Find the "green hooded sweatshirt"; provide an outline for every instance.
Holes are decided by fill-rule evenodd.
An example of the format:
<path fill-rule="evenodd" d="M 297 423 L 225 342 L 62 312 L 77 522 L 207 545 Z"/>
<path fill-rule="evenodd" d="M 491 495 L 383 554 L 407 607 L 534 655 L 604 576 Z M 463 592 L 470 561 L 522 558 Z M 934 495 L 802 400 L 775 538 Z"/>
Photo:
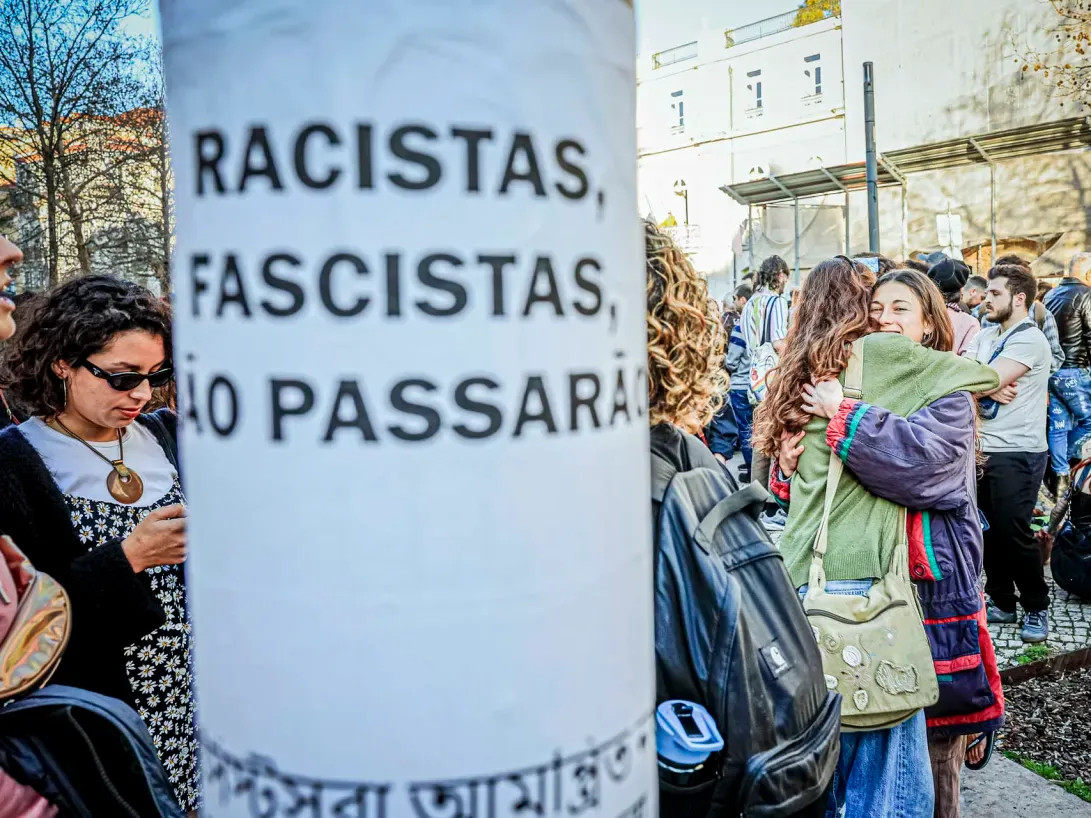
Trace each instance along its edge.
<path fill-rule="evenodd" d="M 980 392 L 995 389 L 999 384 L 998 374 L 990 367 L 950 353 L 928 349 L 899 334 L 875 333 L 865 338 L 862 389 L 862 402 L 886 409 L 906 417 L 945 396 L 960 391 Z M 899 506 L 869 493 L 846 468 L 842 474 L 831 512 L 828 547 L 824 562 L 827 580 L 845 580 L 883 577 L 888 570 L 891 556 L 897 541 Z M 827 418 L 814 418 L 806 427 L 805 448 L 791 482 L 790 514 L 779 547 L 796 588 L 808 583 L 812 549 L 822 515 L 831 451 L 826 441 Z"/>

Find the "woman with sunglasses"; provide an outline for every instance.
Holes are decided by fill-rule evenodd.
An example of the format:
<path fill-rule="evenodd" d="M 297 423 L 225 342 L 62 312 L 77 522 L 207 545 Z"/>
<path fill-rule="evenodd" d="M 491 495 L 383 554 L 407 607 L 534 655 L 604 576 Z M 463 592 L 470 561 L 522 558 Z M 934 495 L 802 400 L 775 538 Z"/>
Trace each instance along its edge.
<path fill-rule="evenodd" d="M 110 277 L 92 276 L 66 283 L 51 293 L 13 340 L 0 383 L 33 416 L 0 433 L 0 529 L 13 537 L 37 568 L 55 577 L 70 592 L 74 625 L 70 643 L 53 680 L 122 699 L 135 708 L 147 725 L 182 808 L 193 811 L 199 803 L 196 730 L 190 655 L 190 629 L 182 565 L 186 554 L 185 513 L 176 455 L 176 417 L 168 410 L 143 414 L 154 390 L 172 380 L 170 309 L 143 287 Z"/>

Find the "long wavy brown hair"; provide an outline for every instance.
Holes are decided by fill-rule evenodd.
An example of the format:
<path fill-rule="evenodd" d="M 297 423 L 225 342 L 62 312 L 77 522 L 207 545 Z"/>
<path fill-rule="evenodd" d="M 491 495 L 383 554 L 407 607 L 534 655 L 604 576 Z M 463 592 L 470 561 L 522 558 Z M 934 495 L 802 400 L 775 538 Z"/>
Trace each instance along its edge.
<path fill-rule="evenodd" d="M 650 221 L 645 221 L 645 235 L 647 290 L 647 352 L 649 419 L 651 424 L 670 423 L 694 434 L 706 426 L 722 405 L 728 385 L 723 363 L 725 337 L 720 308 L 709 295 L 706 280 L 698 274 L 675 243 Z"/>
<path fill-rule="evenodd" d="M 773 458 L 777 455 L 782 434 L 800 432 L 811 418 L 802 408 L 802 388 L 804 384 L 836 377 L 847 366 L 853 342 L 873 330 L 869 315 L 874 274 L 866 267 L 842 256 L 818 264 L 811 270 L 800 291 L 800 298 L 786 341 L 786 347 L 767 395 L 755 412 L 753 448 Z"/>

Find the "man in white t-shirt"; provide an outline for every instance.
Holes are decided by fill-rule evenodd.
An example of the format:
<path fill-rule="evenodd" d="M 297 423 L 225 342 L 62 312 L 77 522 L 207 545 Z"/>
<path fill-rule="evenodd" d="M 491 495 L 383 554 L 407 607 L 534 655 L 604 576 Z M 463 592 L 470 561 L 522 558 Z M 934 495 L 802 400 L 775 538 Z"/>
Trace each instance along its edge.
<path fill-rule="evenodd" d="M 989 526 L 984 535 L 984 561 L 989 622 L 1013 624 L 1017 621 L 1016 603 L 1021 602 L 1025 613 L 1021 636 L 1027 643 L 1047 640 L 1049 595 L 1040 554 L 1030 525 L 1048 459 L 1046 429 L 1048 390 L 1052 354 L 1049 342 L 1027 313 L 1036 296 L 1036 280 L 1027 268 L 1002 264 L 990 270 L 984 307 L 992 325 L 985 327 L 970 344 L 964 355 L 991 365 L 1000 374 L 1001 388 L 981 403 L 980 437 L 987 461 L 978 483 L 978 504 Z"/>

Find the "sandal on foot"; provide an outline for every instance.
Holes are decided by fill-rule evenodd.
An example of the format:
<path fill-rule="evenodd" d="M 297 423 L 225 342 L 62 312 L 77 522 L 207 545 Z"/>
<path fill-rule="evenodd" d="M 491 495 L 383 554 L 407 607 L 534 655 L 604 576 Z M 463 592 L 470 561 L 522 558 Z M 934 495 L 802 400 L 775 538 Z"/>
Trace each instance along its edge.
<path fill-rule="evenodd" d="M 985 751 L 981 761 L 973 764 L 968 761 L 965 762 L 966 769 L 977 771 L 982 770 L 990 761 L 995 748 L 996 736 L 995 732 L 986 733 L 981 735 L 967 746 L 967 753 L 982 742 L 985 742 Z"/>

